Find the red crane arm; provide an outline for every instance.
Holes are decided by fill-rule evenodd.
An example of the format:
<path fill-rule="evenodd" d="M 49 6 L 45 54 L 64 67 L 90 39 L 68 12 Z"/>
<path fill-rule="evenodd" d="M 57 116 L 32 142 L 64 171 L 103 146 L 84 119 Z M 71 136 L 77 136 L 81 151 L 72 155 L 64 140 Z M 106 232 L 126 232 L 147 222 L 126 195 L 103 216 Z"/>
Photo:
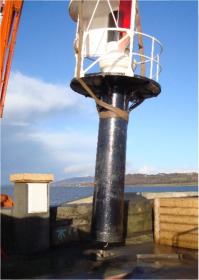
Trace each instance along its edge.
<path fill-rule="evenodd" d="M 1 43 L 0 48 L 0 74 L 1 88 L 0 111 L 0 119 L 1 117 L 2 119 L 5 100 L 6 93 L 11 66 L 17 34 L 19 23 L 23 5 L 23 0 L 1 0 L 0 3 L 0 7 L 1 11 L 2 21 L 0 24 Z"/>

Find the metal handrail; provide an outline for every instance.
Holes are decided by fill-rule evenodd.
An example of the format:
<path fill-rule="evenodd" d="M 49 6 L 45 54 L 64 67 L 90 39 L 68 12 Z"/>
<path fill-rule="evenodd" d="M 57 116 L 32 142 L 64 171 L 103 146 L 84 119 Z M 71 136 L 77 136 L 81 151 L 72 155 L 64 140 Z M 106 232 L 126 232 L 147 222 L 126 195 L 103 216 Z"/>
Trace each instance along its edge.
<path fill-rule="evenodd" d="M 128 38 L 129 36 L 129 41 L 135 42 L 134 41 L 135 36 L 141 35 L 142 36 L 151 40 L 151 44 L 146 48 L 145 46 L 145 50 L 150 51 L 150 55 L 146 55 L 146 54 L 143 55 L 139 53 L 132 50 L 131 54 L 128 58 L 132 61 L 135 57 L 144 58 L 144 61 L 140 59 L 140 61 L 136 61 L 136 64 L 139 65 L 143 63 L 145 63 L 149 73 L 148 77 L 157 81 L 158 81 L 158 77 L 162 70 L 162 68 L 159 61 L 161 53 L 162 53 L 163 49 L 163 47 L 159 40 L 158 40 L 154 37 L 142 32 L 134 31 L 124 28 L 117 28 L 114 27 L 110 28 L 102 28 L 96 29 L 97 31 L 101 30 L 102 32 L 102 36 L 104 36 L 105 32 L 113 31 L 120 32 L 126 32 L 127 36 Z M 84 63 L 84 58 L 86 58 L 94 61 L 85 69 L 83 69 L 85 65 L 82 65 L 82 71 L 85 75 L 92 68 L 97 64 L 101 56 L 106 55 L 103 53 L 104 54 L 97 53 L 99 54 L 93 54 L 91 55 L 85 52 L 85 44 L 87 37 L 90 33 L 90 32 L 94 32 L 94 30 L 90 30 L 86 31 L 83 31 L 83 42 L 82 46 L 84 46 L 83 55 L 83 61 Z M 135 69 L 135 74 L 137 74 L 136 71 Z M 118 43 L 122 40 L 119 40 L 118 42 Z M 155 73 L 154 72 L 154 68 L 155 70 L 156 68 Z M 157 49 L 158 46 L 158 51 Z"/>

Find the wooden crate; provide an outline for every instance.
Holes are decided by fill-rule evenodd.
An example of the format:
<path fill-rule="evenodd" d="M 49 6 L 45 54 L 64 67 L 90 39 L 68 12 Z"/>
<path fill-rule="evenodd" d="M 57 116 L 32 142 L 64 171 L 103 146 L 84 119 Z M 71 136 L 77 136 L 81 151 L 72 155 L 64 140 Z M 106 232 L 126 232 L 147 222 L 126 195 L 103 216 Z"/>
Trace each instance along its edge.
<path fill-rule="evenodd" d="M 155 243 L 172 246 L 188 248 L 193 249 L 198 249 L 198 198 L 195 197 L 189 198 L 154 198 L 154 231 Z"/>

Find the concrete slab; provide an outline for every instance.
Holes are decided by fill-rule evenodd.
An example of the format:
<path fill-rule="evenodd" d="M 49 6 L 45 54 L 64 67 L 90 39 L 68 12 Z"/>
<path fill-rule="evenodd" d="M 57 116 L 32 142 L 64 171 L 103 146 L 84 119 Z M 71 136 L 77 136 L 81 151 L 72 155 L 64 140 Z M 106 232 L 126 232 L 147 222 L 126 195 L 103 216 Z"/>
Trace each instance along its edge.
<path fill-rule="evenodd" d="M 141 196 L 146 198 L 147 199 L 163 198 L 180 197 L 196 197 L 198 196 L 198 192 L 164 192 L 154 193 L 150 192 L 146 192 L 144 193 L 137 193 L 138 195 L 142 195 Z"/>
<path fill-rule="evenodd" d="M 121 278 L 132 279 L 197 279 L 198 275 L 198 266 L 197 251 L 193 250 L 175 248 L 168 246 L 156 245 L 152 242 L 123 246 L 116 246 L 108 247 L 108 249 L 115 257 L 104 260 L 96 261 L 89 257 L 86 253 L 89 250 L 95 250 L 100 247 L 99 244 L 93 243 L 82 244 L 74 243 L 67 246 L 61 246 L 53 248 L 40 254 L 35 254 L 30 256 L 26 255 L 9 255 L 8 260 L 2 259 L 2 279 L 83 279 L 117 279 Z M 172 254 L 179 255 L 179 258 L 158 258 L 159 254 Z M 152 258 L 137 259 L 137 254 L 152 254 Z M 157 259 L 153 256 L 157 255 Z"/>
<path fill-rule="evenodd" d="M 138 201 L 138 200 L 141 201 L 141 198 L 146 199 L 150 199 L 172 197 L 196 197 L 198 196 L 198 192 L 158 192 L 154 193 L 150 192 L 139 192 L 135 193 L 125 193 L 125 200 Z M 93 196 L 89 196 L 81 199 L 69 202 L 66 202 L 66 204 L 83 204 L 92 203 L 93 201 Z"/>
<path fill-rule="evenodd" d="M 87 197 L 77 200 L 69 202 L 64 203 L 66 204 L 79 204 L 92 203 L 93 201 L 93 196 L 88 196 L 90 197 Z"/>

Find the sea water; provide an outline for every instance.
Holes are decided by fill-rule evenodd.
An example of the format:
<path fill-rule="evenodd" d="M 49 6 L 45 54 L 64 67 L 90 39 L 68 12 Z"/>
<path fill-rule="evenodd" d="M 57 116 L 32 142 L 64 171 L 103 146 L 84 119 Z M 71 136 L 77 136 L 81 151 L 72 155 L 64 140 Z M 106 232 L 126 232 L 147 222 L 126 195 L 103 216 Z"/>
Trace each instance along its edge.
<path fill-rule="evenodd" d="M 54 206 L 62 204 L 66 202 L 77 200 L 85 197 L 92 196 L 93 194 L 94 188 L 92 187 L 50 187 L 50 206 Z M 198 191 L 198 187 L 196 186 L 160 186 L 156 187 L 152 186 L 126 186 L 125 189 L 125 193 L 149 192 L 189 192 Z M 5 194 L 9 195 L 13 200 L 14 198 L 14 186 L 9 186 L 11 187 L 2 187 L 1 190 L 1 194 Z"/>

